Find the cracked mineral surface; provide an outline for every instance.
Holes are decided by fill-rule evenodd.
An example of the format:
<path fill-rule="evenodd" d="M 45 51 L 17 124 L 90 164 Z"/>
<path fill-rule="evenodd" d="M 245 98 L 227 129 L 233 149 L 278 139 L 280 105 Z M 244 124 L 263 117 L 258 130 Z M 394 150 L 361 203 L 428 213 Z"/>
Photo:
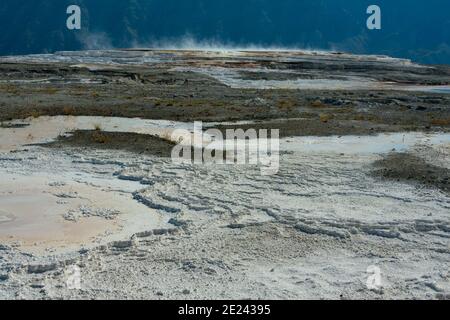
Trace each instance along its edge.
<path fill-rule="evenodd" d="M 449 191 L 450 149 L 450 69 L 445 66 L 426 66 L 383 56 L 354 56 L 349 54 L 301 51 L 186 51 L 118 50 L 112 51 L 62 52 L 54 54 L 0 58 L 0 299 L 318 299 L 448 299 L 450 295 L 450 196 Z M 204 128 L 280 129 L 280 162 L 278 174 L 264 176 L 256 165 L 175 164 L 169 157 L 173 145 L 187 136 L 172 136 L 177 129 L 192 130 L 193 121 L 203 121 Z M 381 287 L 374 289 L 366 286 L 373 265 L 381 270 Z M 73 268 L 79 271 L 79 287 L 73 287 Z"/>

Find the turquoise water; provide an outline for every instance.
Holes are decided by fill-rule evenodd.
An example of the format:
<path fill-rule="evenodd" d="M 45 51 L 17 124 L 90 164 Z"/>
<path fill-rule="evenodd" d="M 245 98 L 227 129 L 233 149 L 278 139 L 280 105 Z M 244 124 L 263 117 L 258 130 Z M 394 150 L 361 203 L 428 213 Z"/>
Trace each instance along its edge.
<path fill-rule="evenodd" d="M 430 89 L 429 92 L 439 93 L 443 93 L 450 94 L 450 88 L 433 88 L 435 89 Z"/>

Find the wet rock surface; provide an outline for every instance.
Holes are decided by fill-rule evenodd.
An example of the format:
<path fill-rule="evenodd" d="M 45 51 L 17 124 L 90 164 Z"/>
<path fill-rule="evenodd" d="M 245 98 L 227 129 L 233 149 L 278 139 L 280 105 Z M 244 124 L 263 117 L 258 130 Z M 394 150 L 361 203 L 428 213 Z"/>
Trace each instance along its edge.
<path fill-rule="evenodd" d="M 186 121 L 202 120 L 207 121 L 295 119 L 300 126 L 313 127 L 303 133 L 326 134 L 359 134 L 372 128 L 374 132 L 384 132 L 386 126 L 393 131 L 414 130 L 447 130 L 450 126 L 449 96 L 450 70 L 447 66 L 420 66 L 405 60 L 374 56 L 370 57 L 327 53 L 295 52 L 231 52 L 144 51 L 122 51 L 86 52 L 82 54 L 63 53 L 52 56 L 16 57 L 0 59 L 0 121 L 47 115 L 74 115 L 132 117 Z M 325 118 L 337 124 L 332 126 L 323 124 Z M 267 75 L 267 80 L 260 81 L 259 74 Z M 344 126 L 343 130 L 337 130 L 335 126 Z M 91 62 L 82 64 L 83 59 Z"/>

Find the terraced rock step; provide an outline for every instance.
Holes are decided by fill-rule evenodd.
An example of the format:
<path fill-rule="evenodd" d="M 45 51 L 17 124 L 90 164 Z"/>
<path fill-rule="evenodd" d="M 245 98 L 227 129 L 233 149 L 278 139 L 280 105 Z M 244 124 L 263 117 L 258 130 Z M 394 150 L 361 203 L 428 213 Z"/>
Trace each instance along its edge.
<path fill-rule="evenodd" d="M 0 298 L 21 299 L 318 299 L 446 299 L 450 290 L 449 211 L 448 174 L 450 159 L 450 96 L 445 92 L 450 82 L 450 70 L 444 66 L 425 66 L 387 57 L 310 52 L 226 52 L 123 50 L 70 53 L 0 59 Z M 204 120 L 204 128 L 281 129 L 279 172 L 266 177 L 257 165 L 224 165 L 173 163 L 169 157 L 174 144 L 202 133 L 193 131 L 193 120 Z M 369 289 L 366 284 L 372 270 L 381 270 L 382 288 Z M 185 130 L 172 137 L 177 128 Z"/>

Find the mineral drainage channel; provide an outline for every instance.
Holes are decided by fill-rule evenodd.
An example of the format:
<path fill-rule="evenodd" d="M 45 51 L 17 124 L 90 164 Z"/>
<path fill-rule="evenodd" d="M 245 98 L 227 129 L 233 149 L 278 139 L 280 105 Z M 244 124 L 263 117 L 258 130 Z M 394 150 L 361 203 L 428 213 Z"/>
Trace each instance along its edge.
<path fill-rule="evenodd" d="M 133 193 L 143 188 L 140 182 L 119 179 L 111 175 L 101 174 L 101 169 L 93 162 L 76 160 L 68 153 L 40 148 L 38 144 L 52 141 L 61 135 L 66 135 L 75 130 L 93 130 L 98 127 L 105 131 L 146 134 L 158 136 L 176 141 L 183 141 L 183 132 L 193 132 L 193 123 L 184 123 L 169 121 L 106 117 L 90 117 L 56 116 L 13 121 L 0 128 L 0 235 L 0 242 L 19 247 L 24 251 L 43 253 L 63 252 L 129 238 L 134 233 L 174 227 L 167 223 L 171 217 L 164 215 L 134 199 Z M 369 136 L 317 137 L 293 137 L 280 140 L 280 151 L 292 154 L 344 153 L 349 154 L 376 154 L 407 150 L 417 145 L 450 145 L 450 134 L 400 133 Z M 111 151 L 106 166 L 113 166 L 124 160 Z M 127 166 L 126 160 L 121 167 Z"/>

